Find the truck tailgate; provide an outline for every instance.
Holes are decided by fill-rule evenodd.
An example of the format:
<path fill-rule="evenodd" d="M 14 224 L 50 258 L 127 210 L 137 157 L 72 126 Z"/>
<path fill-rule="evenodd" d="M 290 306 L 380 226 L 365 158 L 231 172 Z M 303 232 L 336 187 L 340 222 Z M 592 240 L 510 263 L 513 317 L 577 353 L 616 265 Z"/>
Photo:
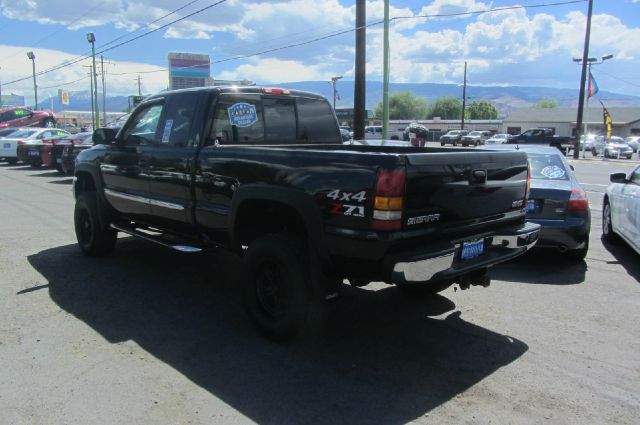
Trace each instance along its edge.
<path fill-rule="evenodd" d="M 497 220 L 523 214 L 528 173 L 527 156 L 522 152 L 507 152 L 475 151 L 474 152 L 420 153 L 411 153 L 406 156 L 406 188 L 403 221 L 403 228 L 408 230 L 428 227 L 443 230 Z"/>

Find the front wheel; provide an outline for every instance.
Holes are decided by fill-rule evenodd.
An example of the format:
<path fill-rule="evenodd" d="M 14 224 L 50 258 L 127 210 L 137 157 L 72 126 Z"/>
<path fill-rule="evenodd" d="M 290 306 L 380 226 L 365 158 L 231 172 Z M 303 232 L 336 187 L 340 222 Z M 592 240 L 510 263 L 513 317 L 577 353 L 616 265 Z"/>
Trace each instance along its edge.
<path fill-rule="evenodd" d="M 312 306 L 311 275 L 307 248 L 302 239 L 291 233 L 275 233 L 262 236 L 250 244 L 243 260 L 246 275 L 243 287 L 243 299 L 246 311 L 256 328 L 269 338 L 278 341 L 290 340 L 301 332 L 308 320 Z"/>
<path fill-rule="evenodd" d="M 117 232 L 109 227 L 109 223 L 103 219 L 104 215 L 100 212 L 95 193 L 89 192 L 80 194 L 77 198 L 74 213 L 74 223 L 75 231 L 78 243 L 82 251 L 91 256 L 98 256 L 108 254 L 114 249 L 117 239 Z"/>
<path fill-rule="evenodd" d="M 612 225 L 611 211 L 611 207 L 608 199 L 604 204 L 603 208 L 602 219 L 602 232 L 604 239 L 610 242 L 617 242 L 618 240 L 617 236 L 614 231 Z"/>
<path fill-rule="evenodd" d="M 16 158 L 9 158 L 8 160 L 7 158 L 7 163 L 11 165 L 15 165 L 18 161 L 18 159 Z"/>

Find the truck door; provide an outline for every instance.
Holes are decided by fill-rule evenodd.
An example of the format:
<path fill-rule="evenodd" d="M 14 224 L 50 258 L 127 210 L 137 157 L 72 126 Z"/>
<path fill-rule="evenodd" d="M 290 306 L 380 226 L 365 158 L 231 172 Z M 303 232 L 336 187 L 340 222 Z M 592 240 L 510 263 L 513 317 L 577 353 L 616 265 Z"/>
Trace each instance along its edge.
<path fill-rule="evenodd" d="M 194 139 L 198 131 L 195 116 L 202 95 L 195 91 L 169 95 L 166 101 L 165 111 L 160 121 L 159 132 L 160 140 L 149 153 L 148 177 L 150 186 L 151 210 L 154 222 L 162 227 L 168 227 L 188 231 L 192 229 L 191 200 L 190 184 L 194 150 Z"/>
<path fill-rule="evenodd" d="M 151 211 L 150 206 L 150 187 L 148 173 L 150 153 L 158 143 L 160 139 L 159 131 L 159 123 L 164 107 L 164 99 L 160 98 L 139 107 L 120 133 L 116 146 L 111 147 L 100 167 L 105 186 L 105 195 L 110 204 L 119 212 L 134 219 L 149 215 Z"/>

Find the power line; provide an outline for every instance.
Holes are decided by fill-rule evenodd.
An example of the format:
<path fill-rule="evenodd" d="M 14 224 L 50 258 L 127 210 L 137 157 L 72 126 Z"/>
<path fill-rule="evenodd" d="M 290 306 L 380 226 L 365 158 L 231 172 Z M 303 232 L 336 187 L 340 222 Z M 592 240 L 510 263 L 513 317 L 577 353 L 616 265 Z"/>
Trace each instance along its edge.
<path fill-rule="evenodd" d="M 640 84 L 631 82 L 629 81 L 616 76 L 608 73 L 600 69 L 596 72 L 599 73 L 601 73 L 606 75 L 617 80 L 629 85 L 637 87 L 640 87 Z"/>
<path fill-rule="evenodd" d="M 430 14 L 407 16 L 400 16 L 391 18 L 390 21 L 421 18 L 430 18 L 453 17 L 478 15 L 503 11 L 508 10 L 550 7 L 579 3 L 583 3 L 588 0 L 568 0 L 559 2 L 532 4 L 534 5 L 522 5 L 506 6 L 482 10 L 443 14 Z M 252 53 L 234 56 L 210 62 L 210 64 L 217 64 L 235 60 L 244 59 L 265 54 L 302 46 L 353 32 L 359 29 L 378 25 L 384 22 L 382 20 L 376 20 L 360 27 L 344 29 L 329 33 L 325 35 L 301 42 L 293 43 Z M 228 0 L 220 0 L 212 4 L 175 20 L 115 45 L 95 53 L 100 54 L 137 40 L 148 35 L 207 10 L 211 8 L 227 1 Z M 41 71 L 35 75 L 42 75 L 71 65 L 80 61 L 88 58 L 88 56 L 84 56 L 68 63 L 64 63 L 55 67 Z M 111 75 L 119 75 L 149 73 L 166 71 L 166 69 L 148 71 L 114 74 Z M 31 75 L 2 84 L 6 86 L 18 82 L 30 79 Z"/>
<path fill-rule="evenodd" d="M 150 30 L 135 37 L 99 51 L 95 54 L 101 54 L 137 40 L 179 22 L 210 9 L 220 4 L 227 2 L 229 0 L 218 0 L 218 1 L 172 21 Z M 54 67 L 41 71 L 36 74 L 37 76 L 52 72 L 74 64 L 89 58 L 88 54 L 84 54 Z M 28 80 L 32 76 L 27 76 L 2 84 L 5 85 L 9 85 L 21 81 Z"/>

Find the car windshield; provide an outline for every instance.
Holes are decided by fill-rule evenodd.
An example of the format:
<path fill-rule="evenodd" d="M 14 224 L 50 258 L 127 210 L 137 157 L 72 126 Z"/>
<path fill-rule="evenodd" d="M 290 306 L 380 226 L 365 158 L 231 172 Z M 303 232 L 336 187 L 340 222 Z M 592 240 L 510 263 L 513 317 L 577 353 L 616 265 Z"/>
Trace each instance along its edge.
<path fill-rule="evenodd" d="M 468 134 L 470 136 L 481 136 L 482 134 L 482 132 L 478 131 L 473 131 Z"/>
<path fill-rule="evenodd" d="M 561 157 L 557 154 L 551 154 L 535 153 L 527 152 L 531 168 L 531 175 L 532 179 L 547 180 L 568 180 L 569 178 L 565 165 Z"/>
<path fill-rule="evenodd" d="M 451 135 L 456 135 L 460 134 L 460 131 L 450 131 L 446 134 Z"/>
<path fill-rule="evenodd" d="M 495 139 L 506 139 L 506 135 L 502 134 L 498 134 L 492 137 Z"/>
<path fill-rule="evenodd" d="M 9 135 L 13 138 L 27 138 L 39 132 L 37 131 L 39 130 L 19 130 Z"/>

